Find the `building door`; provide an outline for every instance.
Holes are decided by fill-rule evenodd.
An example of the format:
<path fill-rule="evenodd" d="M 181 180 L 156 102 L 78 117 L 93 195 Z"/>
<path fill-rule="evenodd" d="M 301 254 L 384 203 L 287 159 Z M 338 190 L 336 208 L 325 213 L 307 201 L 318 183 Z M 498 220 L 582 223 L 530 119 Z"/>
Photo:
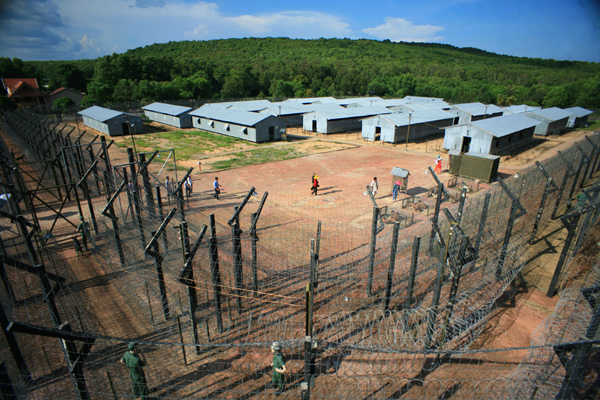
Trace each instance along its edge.
<path fill-rule="evenodd" d="M 461 148 L 461 152 L 466 153 L 470 151 L 470 149 L 471 137 L 463 137 L 462 145 Z"/>
<path fill-rule="evenodd" d="M 381 133 L 381 128 L 380 126 L 376 126 L 375 128 L 375 132 L 374 141 L 378 140 L 382 140 L 380 139 Z"/>
<path fill-rule="evenodd" d="M 122 123 L 122 133 L 123 135 L 127 135 L 130 134 L 129 128 L 127 123 L 125 122 L 126 123 Z"/>
<path fill-rule="evenodd" d="M 275 128 L 274 126 L 270 126 L 269 129 L 269 141 L 274 141 L 275 139 Z"/>
<path fill-rule="evenodd" d="M 314 120 L 312 122 L 312 132 L 317 132 L 317 122 L 318 121 Z"/>

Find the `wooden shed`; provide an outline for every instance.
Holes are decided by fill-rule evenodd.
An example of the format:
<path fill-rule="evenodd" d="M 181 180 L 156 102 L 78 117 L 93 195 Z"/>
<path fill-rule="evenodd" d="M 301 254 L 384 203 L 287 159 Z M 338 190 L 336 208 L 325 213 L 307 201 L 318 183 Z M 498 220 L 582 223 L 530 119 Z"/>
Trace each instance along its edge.
<path fill-rule="evenodd" d="M 79 112 L 83 119 L 84 125 L 111 136 L 121 136 L 130 134 L 141 133 L 143 132 L 142 120 L 141 117 L 127 113 L 104 108 L 97 106 L 93 106 Z"/>
<path fill-rule="evenodd" d="M 192 108 L 156 102 L 143 107 L 142 107 L 147 118 L 157 122 L 180 128 L 188 128 L 192 127 L 191 117 L 189 114 Z"/>

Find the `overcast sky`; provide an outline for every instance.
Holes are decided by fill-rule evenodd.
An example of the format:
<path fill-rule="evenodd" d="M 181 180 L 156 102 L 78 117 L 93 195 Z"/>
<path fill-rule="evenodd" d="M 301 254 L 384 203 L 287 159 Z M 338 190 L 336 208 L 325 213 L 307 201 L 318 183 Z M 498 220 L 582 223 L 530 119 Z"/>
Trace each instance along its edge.
<path fill-rule="evenodd" d="M 192 0 L 0 0 L 0 56 L 30 60 L 63 60 L 93 58 L 142 46 L 171 41 L 253 37 L 326 38 L 341 38 L 443 43 L 461 47 L 473 47 L 500 54 L 538 58 L 600 62 L 600 0 L 417 0 L 403 1 L 305 0 L 301 1 L 231 0 L 202 1 Z"/>

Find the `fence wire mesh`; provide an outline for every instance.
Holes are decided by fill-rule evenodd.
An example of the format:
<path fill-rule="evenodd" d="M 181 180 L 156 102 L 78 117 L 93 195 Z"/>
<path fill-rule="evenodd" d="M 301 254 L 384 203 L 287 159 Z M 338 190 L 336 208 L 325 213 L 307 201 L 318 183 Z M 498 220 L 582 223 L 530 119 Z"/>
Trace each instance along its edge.
<path fill-rule="evenodd" d="M 119 362 L 131 340 L 138 341 L 148 363 L 144 369 L 152 398 L 260 398 L 271 395 L 271 342 L 281 342 L 286 363 L 286 397 L 342 398 L 548 398 L 563 395 L 563 384 L 570 371 L 557 355 L 556 346 L 586 344 L 598 338 L 588 334 L 596 310 L 582 290 L 600 285 L 598 258 L 582 270 L 569 252 L 555 286 L 561 297 L 553 314 L 536 330 L 528 347 L 490 349 L 481 347 L 479 340 L 495 310 L 516 292 L 528 247 L 552 218 L 574 208 L 573 198 L 598 169 L 597 154 L 600 140 L 595 134 L 540 164 L 525 169 L 476 196 L 465 191 L 464 203 L 445 197 L 443 188 L 426 201 L 428 213 L 396 224 L 366 215 L 355 224 L 279 212 L 303 201 L 300 194 L 282 191 L 274 200 L 247 187 L 230 188 L 219 206 L 205 204 L 213 193 L 196 189 L 187 195 L 184 186 L 185 171 L 178 171 L 173 151 L 131 156 L 127 161 L 110 159 L 107 142 L 81 142 L 82 134 L 59 124 L 47 123 L 32 114 L 4 114 L 4 134 L 2 188 L 8 199 L 1 237 L 3 259 L 0 298 L 6 322 L 13 321 L 23 325 L 4 335 L 0 361 L 6 370 L 1 385 L 10 382 L 17 398 L 133 398 L 130 376 Z M 597 218 L 597 195 L 593 192 L 589 222 L 579 219 L 573 231 L 588 233 Z M 313 353 L 306 350 L 307 292 L 310 296 L 311 339 L 317 343 Z M 18 366 L 10 341 L 15 340 L 24 359 Z M 89 222 L 90 236 L 85 238 L 77 232 L 82 221 Z M 263 200 L 265 209 L 253 229 L 251 213 L 260 213 Z M 19 161 L 10 148 L 22 151 L 26 159 Z M 598 357 L 591 347 L 579 357 Z M 417 185 L 436 188 L 432 178 Z M 246 202 L 237 219 L 232 209 Z M 76 339 L 64 336 L 69 329 L 77 333 Z M 551 192 L 548 177 L 556 186 Z M 173 178 L 167 187 L 165 175 Z"/>

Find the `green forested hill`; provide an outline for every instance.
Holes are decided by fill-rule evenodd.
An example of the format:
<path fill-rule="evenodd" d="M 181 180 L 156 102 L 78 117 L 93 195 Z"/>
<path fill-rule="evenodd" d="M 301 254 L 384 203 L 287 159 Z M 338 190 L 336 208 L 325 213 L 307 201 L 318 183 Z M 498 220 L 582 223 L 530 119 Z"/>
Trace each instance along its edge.
<path fill-rule="evenodd" d="M 86 103 L 95 103 L 189 99 L 274 97 L 357 96 L 403 97 L 409 95 L 441 97 L 453 103 L 477 101 L 502 105 L 527 103 L 533 105 L 566 107 L 577 105 L 596 110 L 600 105 L 600 64 L 595 63 L 523 58 L 499 55 L 472 48 L 458 48 L 447 45 L 365 40 L 335 39 L 304 40 L 281 38 L 246 38 L 208 41 L 186 41 L 157 44 L 91 60 L 48 62 L 21 62 L 21 71 L 16 71 L 15 60 L 0 59 L 0 76 L 8 78 L 7 72 L 33 71 L 36 76 L 45 80 L 52 87 L 67 86 L 87 91 Z"/>

